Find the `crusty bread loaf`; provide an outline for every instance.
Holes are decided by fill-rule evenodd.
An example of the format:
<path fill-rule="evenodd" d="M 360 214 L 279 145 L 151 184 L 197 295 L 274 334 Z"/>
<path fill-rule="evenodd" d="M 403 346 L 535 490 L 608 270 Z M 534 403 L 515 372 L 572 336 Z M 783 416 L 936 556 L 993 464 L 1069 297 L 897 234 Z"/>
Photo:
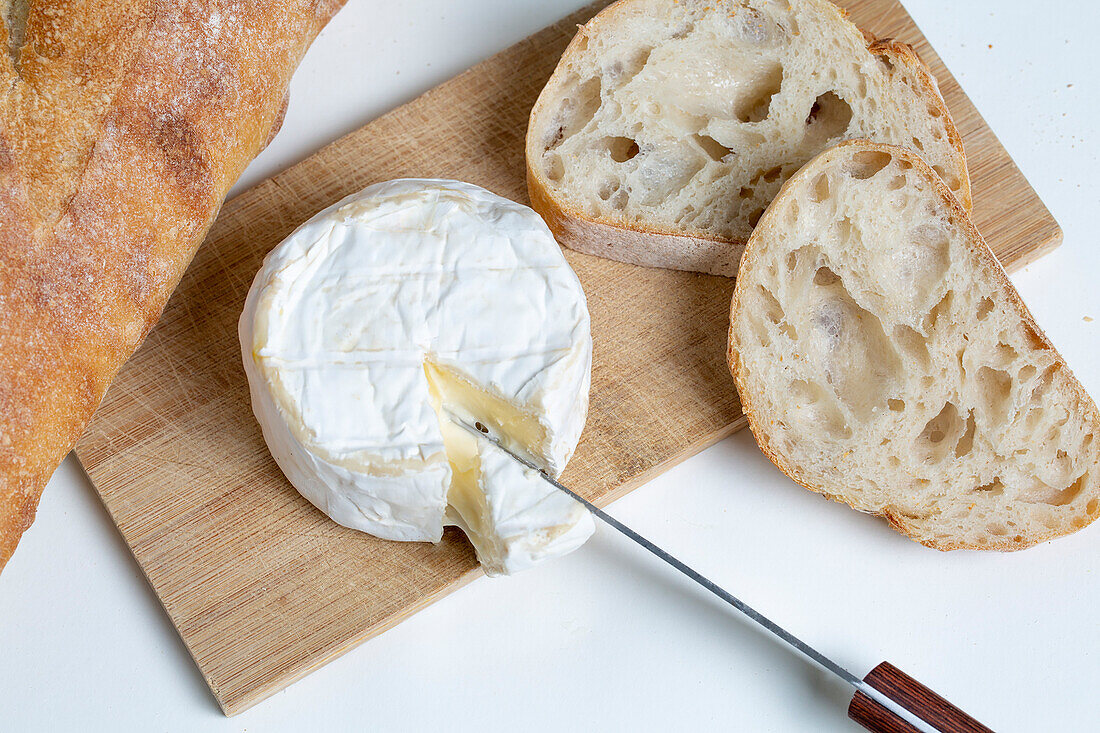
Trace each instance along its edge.
<path fill-rule="evenodd" d="M 784 181 L 814 155 L 844 138 L 868 138 L 918 148 L 969 209 L 970 187 L 961 140 L 929 70 L 909 46 L 894 41 L 869 39 L 828 0 L 619 0 L 579 30 L 532 110 L 526 143 L 529 198 L 562 243 L 576 250 L 636 264 L 734 276 L 747 236 Z"/>
<path fill-rule="evenodd" d="M 0 569 L 6 563 L 23 531 L 31 524 L 43 485 L 82 431 L 116 371 L 151 328 L 213 220 L 226 192 L 270 135 L 291 74 L 314 36 L 342 3 L 338 0 L 228 2 L 216 0 L 139 0 L 101 3 L 88 0 L 0 0 L 0 40 L 0 288 Z"/>
<path fill-rule="evenodd" d="M 764 453 L 797 483 L 864 511 L 884 515 L 895 528 L 929 547 L 1015 550 L 1080 529 L 1100 515 L 1100 418 L 1095 405 L 1038 327 L 965 211 L 935 173 L 910 150 L 856 140 L 824 152 L 788 181 L 758 224 L 745 252 L 732 301 L 729 360 L 750 425 Z"/>

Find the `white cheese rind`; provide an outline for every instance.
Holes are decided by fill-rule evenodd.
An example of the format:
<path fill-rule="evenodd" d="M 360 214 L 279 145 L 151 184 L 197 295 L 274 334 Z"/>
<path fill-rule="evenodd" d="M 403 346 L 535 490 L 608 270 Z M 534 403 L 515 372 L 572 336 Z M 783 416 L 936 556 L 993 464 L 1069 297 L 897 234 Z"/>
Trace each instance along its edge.
<path fill-rule="evenodd" d="M 543 221 L 533 211 L 471 185 L 452 181 L 400 180 L 377 184 L 326 209 L 301 226 L 267 256 L 248 294 L 238 329 L 254 410 L 275 460 L 302 495 L 339 523 L 386 539 L 439 541 L 445 523 L 454 523 L 454 511 L 446 512 L 451 473 L 424 365 L 429 361 L 514 410 L 539 430 L 536 444 L 506 443 L 558 475 L 578 442 L 586 415 L 591 363 L 590 324 L 582 288 Z M 516 548 L 498 559 L 479 555 L 503 573 L 579 545 L 591 532 L 591 518 L 572 501 L 548 500 L 556 491 L 535 477 L 524 477 L 517 464 L 486 442 L 481 449 L 482 482 L 491 511 L 491 525 L 504 533 L 501 548 Z M 470 410 L 470 418 L 494 420 Z"/>

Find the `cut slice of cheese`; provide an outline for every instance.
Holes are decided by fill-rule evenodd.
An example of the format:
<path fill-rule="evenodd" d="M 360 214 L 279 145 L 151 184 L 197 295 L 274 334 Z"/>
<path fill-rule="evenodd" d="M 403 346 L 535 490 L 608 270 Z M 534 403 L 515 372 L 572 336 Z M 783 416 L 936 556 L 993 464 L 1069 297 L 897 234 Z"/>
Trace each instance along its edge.
<path fill-rule="evenodd" d="M 593 532 L 593 521 L 587 510 L 565 494 L 550 486 L 537 474 L 505 454 L 489 440 L 480 439 L 454 422 L 455 418 L 486 426 L 507 448 L 537 464 L 543 463 L 532 447 L 545 444 L 547 430 L 533 416 L 525 415 L 506 401 L 478 389 L 463 377 L 428 361 L 424 366 L 452 474 L 445 522 L 461 527 L 470 539 L 485 570 L 491 575 L 517 572 L 544 558 L 565 554 L 580 546 Z"/>
<path fill-rule="evenodd" d="M 316 215 L 268 255 L 248 295 L 239 328 L 254 410 L 272 454 L 290 481 L 307 499 L 339 523 L 386 539 L 439 541 L 445 524 L 457 524 L 468 534 L 486 571 L 505 574 L 578 547 L 594 530 L 588 512 L 491 444 L 450 423 L 450 414 L 487 425 L 505 446 L 557 476 L 575 449 L 586 417 L 591 361 L 590 325 L 583 290 L 546 226 L 533 211 L 473 186 L 453 181 L 400 180 L 374 185 Z"/>

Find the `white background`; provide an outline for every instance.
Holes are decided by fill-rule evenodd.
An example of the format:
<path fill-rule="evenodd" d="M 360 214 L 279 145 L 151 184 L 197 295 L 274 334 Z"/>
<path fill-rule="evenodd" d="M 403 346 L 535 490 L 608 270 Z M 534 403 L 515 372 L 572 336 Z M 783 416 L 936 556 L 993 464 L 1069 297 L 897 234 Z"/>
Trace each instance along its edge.
<path fill-rule="evenodd" d="M 236 718 L 224 718 L 87 480 L 71 457 L 53 477 L 33 525 L 0 579 L 0 730 L 476 730 L 849 730 L 846 691 L 606 529 L 573 555 L 511 579 L 479 580 Z M 1016 555 L 939 554 L 907 541 L 884 525 L 796 487 L 763 459 L 745 430 L 615 503 L 611 511 L 861 675 L 888 658 L 999 731 L 1095 730 L 1100 663 L 1100 525 Z M 1100 262 L 1095 219 L 1100 201 L 1100 77 L 1096 56 L 1100 9 L 1090 0 L 1037 5 L 1031 0 L 906 0 L 906 5 L 1065 229 L 1065 246 L 1013 277 L 1036 316 L 1092 395 L 1100 395 Z M 277 141 L 249 168 L 240 186 L 250 185 L 582 5 L 578 0 L 406 0 L 396 3 L 352 0 L 311 49 L 292 86 L 290 113 Z"/>

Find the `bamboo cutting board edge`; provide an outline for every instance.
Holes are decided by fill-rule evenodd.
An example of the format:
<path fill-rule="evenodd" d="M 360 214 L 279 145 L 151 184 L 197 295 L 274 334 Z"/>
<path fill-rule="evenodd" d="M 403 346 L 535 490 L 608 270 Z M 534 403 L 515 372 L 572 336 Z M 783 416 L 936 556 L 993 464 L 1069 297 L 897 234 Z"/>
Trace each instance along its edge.
<path fill-rule="evenodd" d="M 437 592 L 424 598 L 418 603 L 374 626 L 364 629 L 361 634 L 337 645 L 326 654 L 318 657 L 309 664 L 296 671 L 293 675 L 273 680 L 267 685 L 256 688 L 253 698 L 240 708 L 223 705 L 215 691 L 215 700 L 227 715 L 233 716 L 258 704 L 334 660 L 353 650 L 361 644 L 393 628 L 443 597 L 449 595 L 484 576 L 482 569 L 477 566 Z M 696 449 L 678 455 L 623 484 L 594 502 L 598 506 L 603 508 L 653 479 L 747 426 L 747 418 L 743 416 L 727 427 L 701 439 Z M 204 678 L 212 691 L 216 689 L 213 682 L 203 673 Z M 185 646 L 194 660 L 194 655 L 185 640 Z"/>
<path fill-rule="evenodd" d="M 119 390 L 113 389 L 93 426 L 76 450 L 108 511 L 133 550 L 144 575 L 165 608 L 223 710 L 233 716 L 361 643 L 393 626 L 439 598 L 474 580 L 481 573 L 475 566 L 460 573 L 396 611 L 303 653 L 301 659 L 282 666 L 264 666 L 264 661 L 243 660 L 244 669 L 229 670 L 216 665 L 216 643 L 203 636 L 193 622 L 204 614 L 185 608 L 196 591 L 181 590 L 178 579 L 161 566 L 168 540 L 155 535 L 138 505 L 148 497 L 129 493 L 127 476 L 153 458 L 126 447 L 118 448 L 112 440 L 132 427 L 145 428 L 149 425 L 135 418 L 136 425 L 115 422 L 126 415 L 127 389 L 140 401 L 141 376 L 135 374 L 143 360 L 137 359 L 120 381 Z M 472 105 L 494 101 L 499 79 L 509 80 L 510 67 L 527 54 L 541 63 L 551 53 L 555 62 L 573 23 L 582 21 L 597 10 L 592 5 L 520 42 L 315 153 L 304 160 L 227 202 L 221 218 L 230 222 L 212 232 L 211 239 L 223 238 L 226 229 L 248 230 L 250 216 L 261 222 L 255 227 L 286 228 L 277 211 L 287 197 L 298 195 L 314 182 L 326 191 L 339 191 L 344 178 L 358 179 L 375 174 L 362 170 L 363 142 L 371 129 L 392 135 L 396 130 L 415 134 L 416 126 L 429 122 L 427 112 L 444 115 L 449 97 L 464 89 L 478 90 L 486 98 L 460 101 Z M 1062 233 L 979 115 L 936 57 L 900 5 L 890 0 L 865 0 L 849 3 L 856 23 L 882 34 L 882 23 L 906 28 L 900 38 L 921 45 L 921 52 L 939 76 L 949 102 L 961 125 L 973 131 L 967 141 L 980 140 L 973 178 L 979 183 L 1004 175 L 1023 188 L 1016 194 L 1031 213 L 1026 231 L 1002 231 L 994 218 L 987 232 L 1011 271 L 1027 264 L 1060 244 Z M 744 426 L 747 420 L 738 412 L 723 425 L 684 436 L 664 453 L 654 448 L 658 460 L 636 472 L 615 473 L 616 466 L 604 467 L 606 480 L 590 496 L 602 507 Z M 151 350 L 172 347 L 169 323 L 163 323 L 143 350 L 146 361 Z M 194 269 L 209 268 L 211 257 L 220 259 L 222 254 L 209 243 L 197 259 Z M 575 267 L 590 267 L 584 256 L 569 254 Z M 510 183 L 507 195 L 523 200 L 524 191 Z M 168 322 L 181 308 L 178 303 L 169 305 Z M 978 192 L 976 198 L 978 207 L 992 203 Z M 239 262 L 229 262 L 224 269 L 239 268 L 233 275 L 241 275 Z M 993 172 L 983 167 L 988 157 L 998 168 Z M 592 266 L 594 271 L 620 271 L 613 267 Z M 667 274 L 669 282 L 684 282 L 686 278 Z M 506 134 L 490 129 L 492 142 Z M 442 174 L 455 166 L 441 160 Z M 182 419 L 168 426 L 182 430 Z M 1018 217 L 1008 210 L 1004 218 Z"/>

